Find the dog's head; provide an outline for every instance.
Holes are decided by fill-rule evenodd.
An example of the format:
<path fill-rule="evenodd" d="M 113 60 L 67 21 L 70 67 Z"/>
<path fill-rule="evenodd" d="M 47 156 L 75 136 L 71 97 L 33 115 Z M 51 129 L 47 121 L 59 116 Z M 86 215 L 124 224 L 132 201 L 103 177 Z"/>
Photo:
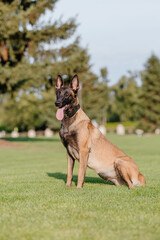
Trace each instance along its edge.
<path fill-rule="evenodd" d="M 55 104 L 58 108 L 56 115 L 56 116 L 58 120 L 62 120 L 64 116 L 64 111 L 68 111 L 73 109 L 77 104 L 77 95 L 79 87 L 79 80 L 77 75 L 74 76 L 71 81 L 69 86 L 67 87 L 64 86 L 62 77 L 59 74 L 56 80 L 56 100 Z"/>

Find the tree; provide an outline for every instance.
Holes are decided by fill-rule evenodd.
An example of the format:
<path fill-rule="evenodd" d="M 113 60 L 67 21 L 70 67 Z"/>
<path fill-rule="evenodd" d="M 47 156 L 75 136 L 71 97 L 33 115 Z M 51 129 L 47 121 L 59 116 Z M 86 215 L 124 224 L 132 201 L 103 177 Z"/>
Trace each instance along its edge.
<path fill-rule="evenodd" d="M 118 121 L 133 121 L 139 119 L 140 110 L 139 109 L 139 99 L 140 89 L 137 84 L 135 78 L 137 77 L 133 74 L 132 73 L 129 77 L 123 76 L 120 79 L 117 84 L 111 87 L 110 90 L 110 102 L 108 110 L 108 120 L 113 122 Z"/>
<path fill-rule="evenodd" d="M 21 131 L 34 127 L 38 129 L 48 127 L 55 129 L 59 128 L 59 123 L 55 118 L 55 113 L 56 109 L 54 105 L 55 98 L 54 85 L 54 81 L 58 74 L 62 74 L 67 85 L 75 73 L 78 74 L 83 86 L 82 97 L 84 105 L 84 109 L 91 118 L 90 110 L 91 102 L 87 95 L 91 86 L 94 86 L 97 80 L 97 76 L 91 72 L 89 62 L 90 58 L 86 49 L 81 48 L 79 42 L 79 37 L 67 44 L 65 40 L 70 38 L 74 33 L 77 27 L 75 19 L 69 19 L 66 23 L 59 20 L 52 23 L 46 23 L 43 15 L 47 9 L 54 9 L 57 0 L 41 0 L 33 1 L 25 0 L 21 1 L 17 0 L 6 0 L 0 2 L 0 72 L 1 76 L 0 81 L 0 94 L 7 94 L 3 103 L 3 113 L 1 117 L 4 123 L 13 127 L 17 126 Z M 57 47 L 57 43 L 61 43 L 61 47 Z"/>
<path fill-rule="evenodd" d="M 142 73 L 142 85 L 141 104 L 142 108 L 141 113 L 141 118 L 139 127 L 143 129 L 147 132 L 153 132 L 156 128 L 160 128 L 160 59 L 154 55 L 152 55 L 148 60 L 146 64 L 145 65 L 145 69 Z"/>
<path fill-rule="evenodd" d="M 95 119 L 99 124 L 106 123 L 107 112 L 108 104 L 108 88 L 107 84 L 108 82 L 107 69 L 105 68 L 102 69 L 100 69 L 100 77 L 99 77 L 91 73 L 88 77 L 88 78 L 84 87 L 83 88 L 82 94 L 83 104 L 83 108 L 84 110 L 91 119 Z M 102 75 L 102 71 L 105 69 L 105 75 Z"/>
<path fill-rule="evenodd" d="M 46 9 L 53 9 L 57 0 L 39 0 L 35 1 L 23 0 L 22 1 L 16 0 L 5 0 L 0 2 L 0 72 L 1 76 L 0 83 L 0 93 L 12 92 L 24 86 L 31 87 L 31 86 L 38 87 L 43 83 L 47 89 L 51 84 L 51 78 L 56 76 L 64 64 L 64 52 L 72 51 L 76 43 L 74 43 L 68 47 L 59 49 L 52 48 L 52 50 L 45 51 L 45 44 L 51 44 L 55 45 L 58 41 L 63 41 L 71 36 L 74 32 L 76 28 L 76 24 L 74 19 L 71 19 L 66 22 L 56 21 L 52 24 L 44 22 L 40 24 L 39 19 L 44 14 Z M 61 60 L 57 67 L 57 59 L 61 57 Z"/>
<path fill-rule="evenodd" d="M 104 82 L 102 83 L 107 85 L 109 81 L 108 78 L 108 71 L 106 67 L 104 67 L 100 69 L 100 78 L 102 79 L 101 82 Z"/>

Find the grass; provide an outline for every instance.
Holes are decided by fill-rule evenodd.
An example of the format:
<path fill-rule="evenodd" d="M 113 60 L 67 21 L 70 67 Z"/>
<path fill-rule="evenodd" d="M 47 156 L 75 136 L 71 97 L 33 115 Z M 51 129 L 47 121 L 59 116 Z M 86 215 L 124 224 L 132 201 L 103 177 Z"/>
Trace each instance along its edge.
<path fill-rule="evenodd" d="M 116 128 L 118 124 L 121 124 L 125 127 L 136 127 L 138 124 L 138 122 L 134 122 L 136 121 L 132 122 L 134 121 L 129 121 L 125 122 L 108 122 L 104 125 L 106 125 L 106 128 Z"/>
<path fill-rule="evenodd" d="M 18 139 L 19 141 L 17 146 L 0 147 L 0 240 L 65 240 L 72 240 L 76 239 L 89 240 L 105 239 L 153 240 L 160 239 L 160 144 L 160 136 L 147 136 L 139 137 L 131 135 L 120 137 L 122 136 L 109 135 L 109 139 L 129 155 L 132 156 L 137 163 L 141 171 L 145 175 L 147 182 L 147 186 L 130 190 L 124 186 L 117 187 L 109 184 L 97 176 L 92 170 L 88 169 L 86 176 L 86 181 L 82 190 L 77 190 L 75 186 L 77 181 L 78 164 L 77 162 L 74 171 L 73 186 L 66 189 L 65 185 L 67 168 L 66 153 L 58 137 L 46 140 L 42 138 L 30 140 L 26 138 Z"/>

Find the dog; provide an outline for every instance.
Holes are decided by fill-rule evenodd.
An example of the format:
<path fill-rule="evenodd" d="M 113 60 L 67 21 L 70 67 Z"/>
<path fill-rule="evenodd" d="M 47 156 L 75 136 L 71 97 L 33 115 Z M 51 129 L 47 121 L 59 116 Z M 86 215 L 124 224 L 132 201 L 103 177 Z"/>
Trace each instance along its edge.
<path fill-rule="evenodd" d="M 71 81 L 69 87 L 65 87 L 62 78 L 59 74 L 56 80 L 56 100 L 55 104 L 58 109 L 56 115 L 57 119 L 61 121 L 61 127 L 59 133 L 61 140 L 67 151 L 67 159 L 68 165 L 66 186 L 70 187 L 72 184 L 73 171 L 75 160 L 78 160 L 79 164 L 77 189 L 82 189 L 85 179 L 86 168 L 88 167 L 93 170 L 102 178 L 111 182 L 115 185 L 127 185 L 131 189 L 137 186 L 144 186 L 146 183 L 144 176 L 140 172 L 135 162 L 128 156 L 117 147 L 110 142 L 95 126 L 93 126 L 89 118 L 80 107 L 78 97 L 77 97 L 79 86 L 79 80 L 77 75 L 74 76 Z"/>

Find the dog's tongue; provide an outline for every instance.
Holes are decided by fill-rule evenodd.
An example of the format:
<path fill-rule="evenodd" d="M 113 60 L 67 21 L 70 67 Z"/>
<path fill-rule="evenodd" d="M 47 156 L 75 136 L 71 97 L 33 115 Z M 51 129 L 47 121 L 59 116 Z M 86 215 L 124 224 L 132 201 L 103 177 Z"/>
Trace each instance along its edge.
<path fill-rule="evenodd" d="M 58 120 L 62 120 L 64 117 L 64 108 L 66 107 L 61 107 L 63 108 L 58 108 L 58 109 L 56 113 L 56 117 Z"/>

